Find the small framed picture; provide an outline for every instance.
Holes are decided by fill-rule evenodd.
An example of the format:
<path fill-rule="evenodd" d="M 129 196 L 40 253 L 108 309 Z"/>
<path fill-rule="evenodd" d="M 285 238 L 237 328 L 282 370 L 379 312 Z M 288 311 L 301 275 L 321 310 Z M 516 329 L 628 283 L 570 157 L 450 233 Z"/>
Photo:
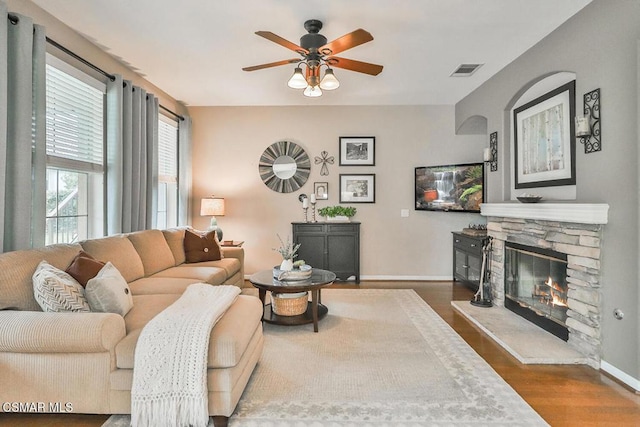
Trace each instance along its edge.
<path fill-rule="evenodd" d="M 340 174 L 340 203 L 375 203 L 375 174 Z"/>
<path fill-rule="evenodd" d="M 339 137 L 339 166 L 375 166 L 375 137 Z"/>
<path fill-rule="evenodd" d="M 316 200 L 328 200 L 328 182 L 314 182 L 314 193 L 316 197 Z"/>

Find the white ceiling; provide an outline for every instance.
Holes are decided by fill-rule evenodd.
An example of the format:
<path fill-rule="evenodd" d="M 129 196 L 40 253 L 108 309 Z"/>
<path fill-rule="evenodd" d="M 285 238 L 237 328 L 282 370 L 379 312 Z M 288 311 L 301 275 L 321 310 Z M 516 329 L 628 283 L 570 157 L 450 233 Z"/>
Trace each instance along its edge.
<path fill-rule="evenodd" d="M 192 106 L 297 105 L 450 105 L 457 102 L 585 6 L 592 0 L 305 0 L 243 0 L 223 1 L 201 0 L 31 0 L 36 4 L 116 57 L 173 97 Z M 361 27 L 373 34 L 373 41 L 341 53 L 342 57 L 384 65 L 384 71 L 376 77 L 339 69 L 334 71 L 341 83 L 341 88 L 315 99 L 309 99 L 285 85 L 295 66 L 289 65 L 251 72 L 241 71 L 242 67 L 297 57 L 294 53 L 253 33 L 259 30 L 270 31 L 297 44 L 305 31 L 302 24 L 308 19 L 319 19 L 325 24 L 321 33 L 330 41 Z M 448 77 L 461 63 L 485 63 L 472 77 Z"/>

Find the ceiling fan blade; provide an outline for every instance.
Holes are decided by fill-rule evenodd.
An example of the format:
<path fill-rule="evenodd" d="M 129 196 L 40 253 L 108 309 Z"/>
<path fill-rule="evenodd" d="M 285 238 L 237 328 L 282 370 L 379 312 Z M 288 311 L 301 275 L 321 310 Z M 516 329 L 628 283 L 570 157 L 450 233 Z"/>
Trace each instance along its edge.
<path fill-rule="evenodd" d="M 292 59 L 284 60 L 275 62 L 258 65 L 247 67 L 242 68 L 243 71 L 252 71 L 279 66 L 283 65 L 296 63 L 300 62 L 300 59 L 294 58 Z"/>
<path fill-rule="evenodd" d="M 367 74 L 375 76 L 382 72 L 383 66 L 375 64 L 353 60 L 344 58 L 336 57 L 330 57 L 326 59 L 330 66 Z"/>
<path fill-rule="evenodd" d="M 260 36 L 291 50 L 297 53 L 304 54 L 309 54 L 308 50 L 305 49 L 300 46 L 281 37 L 271 32 L 267 31 L 258 31 L 254 33 Z"/>
<path fill-rule="evenodd" d="M 333 55 L 354 47 L 368 42 L 373 40 L 373 36 L 368 32 L 362 29 L 358 29 L 330 42 L 318 49 L 319 52 L 328 55 Z"/>

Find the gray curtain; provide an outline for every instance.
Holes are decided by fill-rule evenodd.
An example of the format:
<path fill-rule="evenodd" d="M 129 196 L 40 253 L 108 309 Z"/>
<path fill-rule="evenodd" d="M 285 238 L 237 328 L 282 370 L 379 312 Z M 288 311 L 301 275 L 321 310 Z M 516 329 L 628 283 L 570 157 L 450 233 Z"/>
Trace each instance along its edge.
<path fill-rule="evenodd" d="M 2 252 L 44 246 L 45 236 L 46 197 L 45 182 L 46 178 L 45 101 L 45 55 L 46 43 L 44 27 L 33 24 L 32 19 L 18 14 L 9 14 L 6 3 L 0 0 L 0 224 L 0 247 Z"/>
<path fill-rule="evenodd" d="M 190 205 L 192 181 L 191 152 L 192 143 L 191 142 L 191 130 L 192 124 L 190 116 L 186 116 L 179 123 L 179 133 L 178 137 L 179 151 L 178 159 L 179 163 L 178 170 L 179 200 L 178 213 L 178 225 L 190 225 L 189 219 L 191 212 Z"/>
<path fill-rule="evenodd" d="M 109 235 L 154 228 L 156 224 L 158 168 L 158 99 L 140 87 L 133 86 L 130 81 L 123 81 L 120 75 L 114 81 L 108 83 L 107 94 L 108 121 L 107 134 L 107 231 Z"/>

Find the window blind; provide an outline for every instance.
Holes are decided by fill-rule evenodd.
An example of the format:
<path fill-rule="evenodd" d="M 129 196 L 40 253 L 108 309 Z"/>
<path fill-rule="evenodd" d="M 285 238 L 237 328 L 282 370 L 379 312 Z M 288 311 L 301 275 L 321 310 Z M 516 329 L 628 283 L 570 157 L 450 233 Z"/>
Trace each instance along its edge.
<path fill-rule="evenodd" d="M 178 147 L 177 134 L 178 130 L 177 126 L 164 120 L 159 120 L 158 137 L 159 142 L 158 151 L 158 169 L 160 182 L 177 182 L 178 164 L 177 166 Z"/>
<path fill-rule="evenodd" d="M 104 128 L 104 92 L 48 64 L 46 70 L 46 145 L 47 155 L 79 162 L 102 166 L 103 162 Z"/>

